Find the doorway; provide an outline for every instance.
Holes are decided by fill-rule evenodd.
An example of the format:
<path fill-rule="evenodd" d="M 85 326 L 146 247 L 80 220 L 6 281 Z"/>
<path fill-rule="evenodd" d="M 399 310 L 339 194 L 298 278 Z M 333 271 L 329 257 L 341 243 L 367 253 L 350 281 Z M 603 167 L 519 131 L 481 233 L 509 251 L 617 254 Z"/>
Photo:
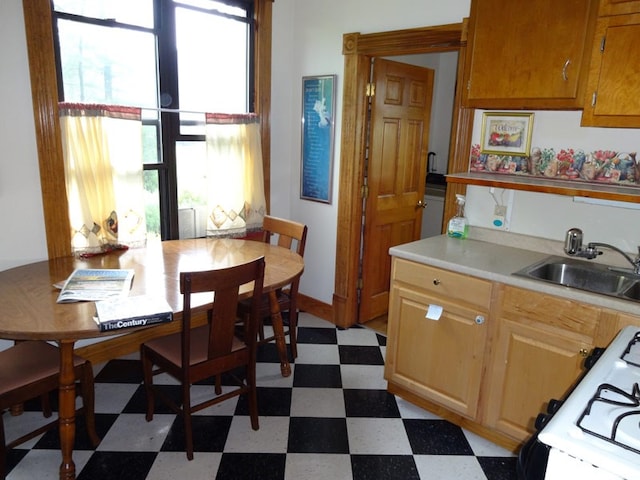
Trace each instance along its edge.
<path fill-rule="evenodd" d="M 363 213 L 362 201 L 365 158 L 367 148 L 366 139 L 368 109 L 365 94 L 369 78 L 371 60 L 378 57 L 457 51 L 459 55 L 457 84 L 462 78 L 466 40 L 466 20 L 464 23 L 363 35 L 358 33 L 347 34 L 343 36 L 344 76 L 340 176 L 340 193 L 339 197 L 335 286 L 333 298 L 333 320 L 336 325 L 346 328 L 358 323 L 360 279 L 360 252 L 362 244 L 361 222 Z M 450 143 L 448 173 L 463 172 L 467 170 L 467 161 L 471 138 L 473 110 L 461 107 L 459 88 L 455 95 L 452 126 L 453 137 Z M 447 189 L 444 216 L 449 216 L 456 193 L 465 193 L 465 185 L 453 184 Z"/>

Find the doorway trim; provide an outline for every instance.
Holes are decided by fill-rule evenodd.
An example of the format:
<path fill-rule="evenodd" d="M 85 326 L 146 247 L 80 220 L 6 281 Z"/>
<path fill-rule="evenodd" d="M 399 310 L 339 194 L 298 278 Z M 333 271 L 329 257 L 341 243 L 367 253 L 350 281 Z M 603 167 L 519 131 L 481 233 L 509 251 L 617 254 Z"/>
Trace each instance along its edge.
<path fill-rule="evenodd" d="M 457 86 L 462 84 L 464 61 L 466 45 L 467 19 L 461 23 L 369 34 L 351 33 L 343 35 L 344 72 L 341 141 L 335 280 L 332 308 L 333 312 L 333 323 L 340 327 L 346 328 L 358 323 L 359 254 L 361 243 L 362 193 L 366 148 L 367 110 L 366 88 L 369 81 L 370 63 L 374 57 L 459 51 L 457 79 Z M 470 147 L 474 110 L 461 107 L 461 89 L 457 87 L 455 96 L 448 169 L 448 173 L 459 173 L 468 171 L 468 153 Z M 466 186 L 462 184 L 450 184 L 446 191 L 444 219 L 453 214 L 455 193 L 466 193 Z"/>

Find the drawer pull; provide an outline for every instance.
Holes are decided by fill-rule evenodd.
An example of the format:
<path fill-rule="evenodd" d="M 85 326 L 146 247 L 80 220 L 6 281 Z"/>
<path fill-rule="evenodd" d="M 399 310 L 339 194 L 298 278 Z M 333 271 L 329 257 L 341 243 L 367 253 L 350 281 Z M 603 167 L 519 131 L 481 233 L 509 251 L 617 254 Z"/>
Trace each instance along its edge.
<path fill-rule="evenodd" d="M 477 315 L 475 318 L 475 323 L 478 325 L 482 325 L 485 321 L 485 317 L 482 315 Z"/>
<path fill-rule="evenodd" d="M 433 284 L 437 286 L 438 284 L 439 286 L 441 282 L 438 278 L 434 278 L 433 280 Z"/>

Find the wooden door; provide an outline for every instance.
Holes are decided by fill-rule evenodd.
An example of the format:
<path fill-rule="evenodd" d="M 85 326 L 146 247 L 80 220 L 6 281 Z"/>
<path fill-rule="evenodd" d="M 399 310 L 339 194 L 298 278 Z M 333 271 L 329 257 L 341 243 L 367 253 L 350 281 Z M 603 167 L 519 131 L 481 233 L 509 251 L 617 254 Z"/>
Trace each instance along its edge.
<path fill-rule="evenodd" d="M 391 259 L 388 251 L 390 247 L 419 239 L 422 219 L 422 202 L 424 197 L 428 138 L 431 111 L 434 71 L 429 69 L 376 58 L 372 75 L 375 91 L 371 104 L 369 151 L 366 179 L 368 190 L 365 206 L 362 263 L 362 284 L 359 308 L 359 322 L 365 322 L 385 314 L 388 309 Z"/>

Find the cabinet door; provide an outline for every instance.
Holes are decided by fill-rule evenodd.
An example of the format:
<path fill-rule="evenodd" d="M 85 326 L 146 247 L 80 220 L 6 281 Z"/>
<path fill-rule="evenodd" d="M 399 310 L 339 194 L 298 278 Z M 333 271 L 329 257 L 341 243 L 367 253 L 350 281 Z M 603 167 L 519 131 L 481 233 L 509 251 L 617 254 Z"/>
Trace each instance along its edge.
<path fill-rule="evenodd" d="M 469 23 L 469 46 L 465 69 L 466 87 L 463 92 L 464 104 L 471 107 L 498 108 L 582 108 L 584 92 L 584 82 L 587 70 L 597 3 L 592 0 L 515 0 L 507 2 L 500 0 L 472 0 Z"/>
<path fill-rule="evenodd" d="M 640 13 L 640 1 L 636 0 L 600 0 L 599 16 L 604 16 L 625 14 L 636 13 Z"/>
<path fill-rule="evenodd" d="M 558 332 L 552 335 L 542 324 L 522 324 L 510 320 L 500 321 L 499 333 L 495 345 L 494 361 L 490 367 L 489 394 L 487 405 L 487 425 L 517 440 L 523 441 L 535 432 L 534 422 L 538 414 L 544 412 L 548 401 L 553 398 L 561 399 L 581 374 L 585 354 L 592 349 L 591 345 Z"/>
<path fill-rule="evenodd" d="M 405 285 L 394 284 L 391 289 L 388 328 L 388 340 L 385 370 L 385 379 L 425 399 L 432 401 L 469 418 L 476 418 L 486 338 L 486 324 L 476 324 L 476 316 L 484 313 L 467 308 Z M 440 306 L 444 309 L 439 320 L 431 320 L 424 317 L 430 304 Z"/>
<path fill-rule="evenodd" d="M 640 127 L 640 62 L 636 59 L 640 58 L 640 14 L 606 17 L 598 20 L 589 74 L 586 99 L 581 122 L 582 126 L 627 127 Z"/>

